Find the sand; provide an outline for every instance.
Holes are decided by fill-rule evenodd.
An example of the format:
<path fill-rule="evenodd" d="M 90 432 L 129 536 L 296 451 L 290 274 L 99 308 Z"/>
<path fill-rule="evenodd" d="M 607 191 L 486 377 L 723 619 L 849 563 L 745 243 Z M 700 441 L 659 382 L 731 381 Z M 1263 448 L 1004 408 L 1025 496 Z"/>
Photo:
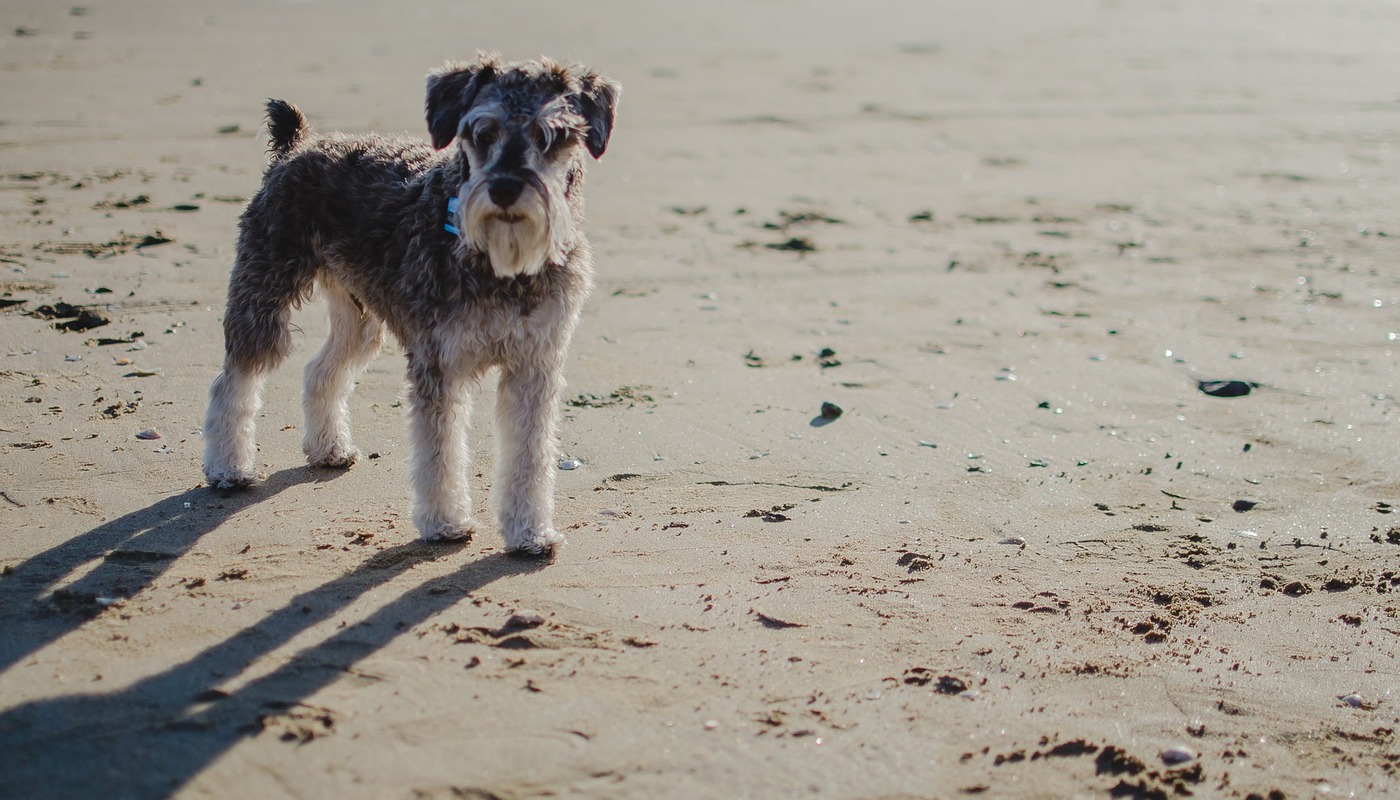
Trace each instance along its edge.
<path fill-rule="evenodd" d="M 535 798 L 1377 797 L 1399 792 L 1400 458 L 1397 128 L 1397 8 L 1380 2 L 994 2 L 933 5 L 912 2 L 510 3 L 158 2 L 66 4 L 24 0 L 0 10 L 0 387 L 0 797 Z M 572 349 L 561 451 L 581 466 L 560 474 L 558 524 L 571 542 L 550 565 L 507 557 L 489 527 L 464 547 L 420 545 L 409 520 L 401 354 L 392 345 L 371 365 L 351 403 L 358 442 L 370 457 L 343 474 L 306 468 L 300 450 L 299 371 L 326 328 L 319 304 L 298 312 L 298 352 L 270 383 L 259 426 L 266 485 L 226 496 L 201 485 L 199 424 L 222 349 L 220 314 L 238 215 L 264 167 L 260 112 L 267 96 L 296 101 L 319 129 L 422 134 L 422 77 L 428 68 L 479 49 L 581 60 L 626 85 L 610 150 L 588 175 L 589 226 L 601 277 Z M 474 498 L 490 518 L 491 380 L 478 397 Z M 93 308 L 111 323 L 69 332 L 40 310 L 60 303 Z M 1249 395 L 1209 397 L 1198 381 L 1243 380 Z"/>

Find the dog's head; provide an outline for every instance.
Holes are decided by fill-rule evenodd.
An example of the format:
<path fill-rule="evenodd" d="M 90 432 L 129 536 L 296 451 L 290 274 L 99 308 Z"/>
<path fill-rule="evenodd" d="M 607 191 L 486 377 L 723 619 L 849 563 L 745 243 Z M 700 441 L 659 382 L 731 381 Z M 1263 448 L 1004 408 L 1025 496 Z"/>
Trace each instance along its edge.
<path fill-rule="evenodd" d="M 460 234 L 465 247 L 486 253 L 498 276 L 532 275 L 551 263 L 561 263 L 573 244 L 575 226 L 569 197 L 583 168 L 583 151 L 598 159 L 605 151 L 613 126 L 615 105 L 621 90 L 619 84 L 581 67 L 561 65 L 548 59 L 506 64 L 493 55 L 482 55 L 472 64 L 450 63 L 428 75 L 426 113 L 433 146 L 441 151 L 455 140 L 468 165 L 468 180 L 459 188 Z"/>

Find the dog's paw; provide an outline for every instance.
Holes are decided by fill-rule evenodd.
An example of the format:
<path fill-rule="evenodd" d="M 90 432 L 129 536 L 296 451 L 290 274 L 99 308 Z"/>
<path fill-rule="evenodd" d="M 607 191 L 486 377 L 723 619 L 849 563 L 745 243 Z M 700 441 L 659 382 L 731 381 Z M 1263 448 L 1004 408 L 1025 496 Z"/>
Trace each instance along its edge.
<path fill-rule="evenodd" d="M 324 453 L 307 452 L 308 463 L 313 467 L 335 469 L 348 469 L 358 461 L 361 454 L 360 450 L 353 446 L 334 445 Z"/>
<path fill-rule="evenodd" d="M 223 470 L 219 471 L 206 473 L 206 480 L 209 487 L 222 490 L 238 490 L 251 488 L 261 482 L 262 476 L 254 472 L 247 472 L 236 470 Z"/>
<path fill-rule="evenodd" d="M 551 528 L 535 529 L 531 528 L 521 532 L 514 536 L 507 537 L 505 552 L 524 556 L 551 557 L 557 549 L 563 546 L 567 542 L 566 537 Z"/>
<path fill-rule="evenodd" d="M 429 542 L 469 542 L 476 531 L 476 523 L 469 519 L 462 522 L 454 522 L 438 518 L 416 519 L 416 524 L 422 541 Z"/>

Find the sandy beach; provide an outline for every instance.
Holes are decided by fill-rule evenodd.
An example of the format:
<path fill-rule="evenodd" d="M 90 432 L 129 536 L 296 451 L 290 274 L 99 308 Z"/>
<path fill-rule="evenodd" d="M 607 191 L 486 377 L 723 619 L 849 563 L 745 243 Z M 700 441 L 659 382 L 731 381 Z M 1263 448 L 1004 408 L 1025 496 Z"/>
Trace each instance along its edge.
<path fill-rule="evenodd" d="M 1400 7 L 1374 0 L 1202 2 L 795 2 L 634 3 L 94 2 L 81 6 L 18 0 L 0 9 L 0 797 L 13 798 L 1054 798 L 1362 798 L 1400 795 L 1400 180 Z M 319 301 L 296 312 L 297 352 L 269 382 L 258 425 L 265 484 L 225 494 L 203 486 L 200 424 L 223 349 L 221 318 L 238 217 L 266 165 L 261 109 L 269 96 L 296 102 L 316 129 L 422 135 L 426 70 L 480 50 L 581 61 L 625 86 L 609 151 L 589 168 L 586 202 L 600 280 L 571 349 L 561 442 L 557 526 L 570 540 L 550 564 L 510 557 L 489 524 L 464 546 L 419 543 L 410 516 L 402 350 L 390 342 L 361 379 L 351 404 L 356 440 L 368 457 L 346 472 L 310 469 L 301 453 L 300 371 L 327 329 Z M 477 392 L 472 492 L 490 520 L 494 378 Z"/>

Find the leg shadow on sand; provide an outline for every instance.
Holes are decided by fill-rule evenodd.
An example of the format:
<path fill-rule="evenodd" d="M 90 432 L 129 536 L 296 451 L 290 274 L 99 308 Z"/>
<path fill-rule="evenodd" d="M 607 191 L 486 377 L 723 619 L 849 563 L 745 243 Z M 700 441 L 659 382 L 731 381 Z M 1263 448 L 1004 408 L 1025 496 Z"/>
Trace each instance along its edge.
<path fill-rule="evenodd" d="M 299 652 L 279 668 L 229 693 L 219 689 L 260 659 L 416 565 L 463 546 L 414 542 L 377 552 L 353 571 L 297 596 L 254 624 L 184 662 L 115 692 L 74 694 L 31 702 L 0 711 L 0 748 L 7 766 L 0 770 L 0 797 L 62 797 L 159 798 L 170 795 L 244 738 L 255 735 L 268 711 L 298 703 L 344 675 L 352 666 L 391 643 L 396 637 L 498 579 L 541 569 L 547 562 L 498 554 L 479 559 L 450 574 L 424 581 L 376 610 L 367 619 Z M 0 584 L 0 613 L 9 618 L 28 613 L 58 582 L 83 564 L 101 560 L 90 572 L 64 590 L 73 598 L 110 590 L 115 577 L 123 577 L 128 595 L 149 584 L 201 537 L 238 510 L 293 485 L 315 479 L 308 469 L 281 472 L 256 493 L 228 495 L 217 513 L 194 514 L 184 505 L 209 496 L 207 488 L 185 493 L 103 525 L 19 565 Z M 20 634 L 0 646 L 0 670 L 82 625 L 82 614 L 56 614 L 60 622 L 46 626 L 6 626 Z M 135 561 L 153 568 L 143 571 L 144 583 L 131 581 L 126 566 Z M 155 552 L 159 557 L 122 554 Z"/>

